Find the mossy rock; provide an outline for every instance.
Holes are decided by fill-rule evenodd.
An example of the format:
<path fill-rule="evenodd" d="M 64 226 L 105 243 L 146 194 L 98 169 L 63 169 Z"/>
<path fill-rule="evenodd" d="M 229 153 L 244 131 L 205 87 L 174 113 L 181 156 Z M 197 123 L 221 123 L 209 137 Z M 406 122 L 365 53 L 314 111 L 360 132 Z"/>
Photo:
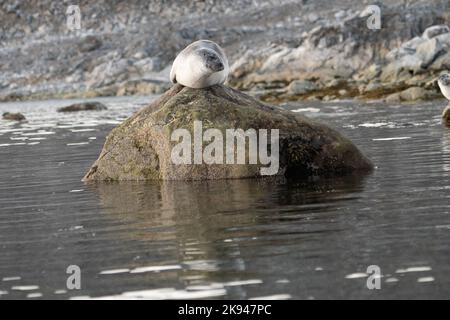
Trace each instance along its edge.
<path fill-rule="evenodd" d="M 340 174 L 359 171 L 366 172 L 372 170 L 372 163 L 357 148 L 353 143 L 331 128 L 295 113 L 262 103 L 247 95 L 231 88 L 219 85 L 203 89 L 192 89 L 179 85 L 175 85 L 158 99 L 132 116 L 110 133 L 99 157 L 84 178 L 84 181 L 103 180 L 195 180 L 261 177 L 261 168 L 268 165 L 255 164 L 173 164 L 171 157 L 172 148 L 179 142 L 171 141 L 171 131 L 181 128 L 189 130 L 193 136 L 194 120 L 202 121 L 203 130 L 214 127 L 224 133 L 226 129 L 279 129 L 279 169 L 275 176 L 317 175 Z"/>

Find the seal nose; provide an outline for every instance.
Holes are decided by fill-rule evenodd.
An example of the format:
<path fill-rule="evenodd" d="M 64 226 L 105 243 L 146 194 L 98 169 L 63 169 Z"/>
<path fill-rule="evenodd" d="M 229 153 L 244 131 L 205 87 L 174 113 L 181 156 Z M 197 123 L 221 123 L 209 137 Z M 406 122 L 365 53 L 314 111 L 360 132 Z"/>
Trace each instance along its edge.
<path fill-rule="evenodd" d="M 219 61 L 216 65 L 216 70 L 214 71 L 218 72 L 224 70 L 224 67 L 223 63 Z"/>
<path fill-rule="evenodd" d="M 224 66 L 222 62 L 218 59 L 210 59 L 206 62 L 206 66 L 211 70 L 214 72 L 219 72 L 223 70 L 224 70 Z"/>

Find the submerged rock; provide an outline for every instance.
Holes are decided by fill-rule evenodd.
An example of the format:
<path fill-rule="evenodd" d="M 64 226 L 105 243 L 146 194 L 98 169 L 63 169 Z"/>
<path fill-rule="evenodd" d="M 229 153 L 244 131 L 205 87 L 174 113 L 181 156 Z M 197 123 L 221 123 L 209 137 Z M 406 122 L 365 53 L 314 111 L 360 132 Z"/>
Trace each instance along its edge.
<path fill-rule="evenodd" d="M 25 121 L 26 119 L 24 115 L 20 113 L 13 113 L 5 112 L 7 113 L 3 113 L 2 117 L 4 120 L 17 121 Z"/>
<path fill-rule="evenodd" d="M 401 92 L 400 95 L 401 100 L 406 101 L 413 101 L 422 100 L 426 99 L 429 95 L 428 91 L 420 87 L 411 87 Z"/>
<path fill-rule="evenodd" d="M 70 112 L 89 111 L 98 111 L 107 110 L 107 107 L 103 104 L 99 102 L 84 102 L 82 103 L 74 104 L 72 105 L 60 108 L 56 111 L 61 112 Z"/>
<path fill-rule="evenodd" d="M 225 86 L 219 85 L 203 89 L 192 89 L 179 85 L 175 85 L 158 99 L 134 115 L 112 131 L 107 138 L 101 154 L 84 178 L 84 181 L 101 180 L 196 180 L 259 177 L 261 173 L 260 169 L 267 166 L 260 163 L 252 164 L 230 164 L 215 163 L 211 164 L 174 164 L 171 157 L 172 149 L 180 140 L 171 141 L 171 136 L 175 129 L 185 129 L 195 137 L 195 123 L 201 120 L 204 129 L 215 128 L 226 138 L 226 129 L 270 129 L 267 135 L 273 135 L 273 129 L 279 129 L 279 169 L 274 176 L 283 176 L 332 174 L 371 170 L 372 164 L 351 142 L 333 129 L 292 112 L 264 104 L 245 94 Z M 203 148 L 209 143 L 203 142 Z M 247 153 L 249 143 L 246 144 Z"/>

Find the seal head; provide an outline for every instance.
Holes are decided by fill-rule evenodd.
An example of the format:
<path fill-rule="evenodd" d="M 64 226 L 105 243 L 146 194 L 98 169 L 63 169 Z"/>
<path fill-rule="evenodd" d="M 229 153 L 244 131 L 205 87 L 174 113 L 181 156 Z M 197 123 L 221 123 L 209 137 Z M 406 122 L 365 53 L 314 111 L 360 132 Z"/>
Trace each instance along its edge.
<path fill-rule="evenodd" d="M 441 91 L 445 98 L 447 98 L 449 101 L 450 99 L 450 75 L 448 74 L 442 74 L 438 79 L 438 84 Z"/>
<path fill-rule="evenodd" d="M 191 44 L 179 53 L 172 66 L 170 77 L 171 83 L 178 83 L 184 86 L 195 88 L 204 88 L 218 84 L 222 84 L 226 81 L 229 71 L 228 61 L 222 48 L 214 42 L 207 40 L 200 40 Z"/>
<path fill-rule="evenodd" d="M 208 69 L 212 72 L 210 73 L 219 72 L 223 70 L 224 70 L 224 65 L 220 58 L 215 51 L 207 49 L 202 49 L 196 52 L 200 56 L 206 67 Z"/>

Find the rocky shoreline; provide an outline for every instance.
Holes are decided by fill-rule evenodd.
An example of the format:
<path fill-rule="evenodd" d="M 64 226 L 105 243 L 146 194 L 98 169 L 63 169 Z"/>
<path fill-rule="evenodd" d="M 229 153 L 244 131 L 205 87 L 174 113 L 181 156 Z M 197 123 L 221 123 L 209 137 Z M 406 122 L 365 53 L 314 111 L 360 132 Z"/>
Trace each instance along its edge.
<path fill-rule="evenodd" d="M 391 102 L 426 100 L 441 97 L 434 79 L 440 74 L 450 69 L 450 2 L 441 0 L 385 1 L 379 5 L 381 12 L 381 29 L 372 30 L 367 27 L 366 1 L 356 5 L 353 1 L 337 0 L 331 4 L 327 1 L 288 1 L 255 0 L 187 2 L 181 6 L 177 1 L 136 1 L 114 5 L 104 0 L 93 4 L 81 1 L 82 31 L 67 30 L 65 11 L 68 3 L 43 0 L 37 6 L 18 0 L 0 6 L 1 33 L 0 40 L 0 101 L 33 100 L 40 99 L 159 94 L 169 89 L 168 75 L 171 63 L 177 52 L 189 43 L 200 38 L 209 38 L 224 47 L 231 63 L 229 85 L 267 102 L 275 103 L 285 101 L 310 100 L 361 99 L 365 100 L 382 99 Z"/>

